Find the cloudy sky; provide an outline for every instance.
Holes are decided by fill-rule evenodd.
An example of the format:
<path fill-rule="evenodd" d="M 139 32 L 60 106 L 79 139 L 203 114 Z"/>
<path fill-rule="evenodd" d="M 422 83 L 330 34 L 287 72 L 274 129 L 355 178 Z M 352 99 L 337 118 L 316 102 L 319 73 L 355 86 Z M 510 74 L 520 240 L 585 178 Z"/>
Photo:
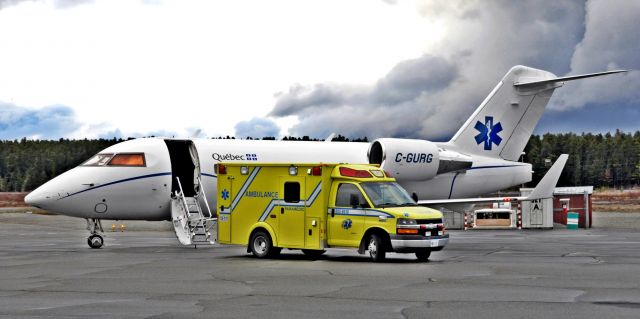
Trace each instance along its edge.
<path fill-rule="evenodd" d="M 356 0 L 192 1 L 146 0 L 140 1 L 0 0 L 0 139 L 29 138 L 80 138 L 160 135 L 187 137 L 199 132 L 202 137 L 234 135 L 240 137 L 303 135 L 322 138 L 333 132 L 352 137 L 407 137 L 446 140 L 454 133 L 512 65 L 520 64 L 548 70 L 559 76 L 616 69 L 640 70 L 640 0 L 614 1 L 430 1 Z M 573 82 L 556 91 L 536 132 L 599 132 L 640 129 L 640 71 L 625 74 Z"/>

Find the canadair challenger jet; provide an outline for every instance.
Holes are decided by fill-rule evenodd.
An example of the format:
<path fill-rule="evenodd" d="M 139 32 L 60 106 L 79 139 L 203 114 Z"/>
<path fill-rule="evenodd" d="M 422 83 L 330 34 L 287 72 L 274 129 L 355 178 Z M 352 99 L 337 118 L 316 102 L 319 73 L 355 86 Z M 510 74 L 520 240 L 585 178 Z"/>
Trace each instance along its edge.
<path fill-rule="evenodd" d="M 457 132 L 448 142 L 440 143 L 416 139 L 381 138 L 369 143 L 292 142 L 282 141 L 144 138 L 122 142 L 105 149 L 79 166 L 56 177 L 30 193 L 25 199 L 26 203 L 52 212 L 86 219 L 91 233 L 89 244 L 93 247 L 100 247 L 102 243 L 100 220 L 172 220 L 172 199 L 179 195 L 188 199 L 191 205 L 202 207 L 201 214 L 215 216 L 217 191 L 214 164 L 221 162 L 337 163 L 369 163 L 378 164 L 392 175 L 421 204 L 440 204 L 466 202 L 463 198 L 474 197 L 532 181 L 532 164 L 517 162 L 555 89 L 560 87 L 567 81 L 626 71 L 612 71 L 559 78 L 549 72 L 522 66 L 512 67 Z"/>

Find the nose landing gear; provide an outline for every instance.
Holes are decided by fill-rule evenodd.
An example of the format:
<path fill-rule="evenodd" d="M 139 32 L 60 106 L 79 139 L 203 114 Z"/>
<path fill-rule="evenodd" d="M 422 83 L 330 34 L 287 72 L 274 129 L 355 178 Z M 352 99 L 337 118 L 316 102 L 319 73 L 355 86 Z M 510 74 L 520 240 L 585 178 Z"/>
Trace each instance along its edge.
<path fill-rule="evenodd" d="M 98 233 L 103 233 L 104 231 L 102 227 L 100 219 L 87 218 L 87 228 L 90 232 L 90 235 L 87 240 L 88 246 L 94 249 L 97 249 L 102 247 L 104 243 L 104 238 Z"/>

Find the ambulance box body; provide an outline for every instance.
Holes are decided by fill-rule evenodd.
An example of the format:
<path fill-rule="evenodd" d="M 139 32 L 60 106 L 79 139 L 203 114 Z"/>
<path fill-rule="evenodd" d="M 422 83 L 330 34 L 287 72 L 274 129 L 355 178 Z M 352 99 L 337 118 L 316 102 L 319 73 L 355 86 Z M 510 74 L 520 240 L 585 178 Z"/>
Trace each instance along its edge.
<path fill-rule="evenodd" d="M 432 251 L 440 250 L 449 242 L 443 226 L 441 212 L 416 205 L 406 191 L 385 174 L 383 170 L 373 165 L 325 164 L 268 164 L 222 163 L 216 166 L 218 185 L 218 241 L 222 244 L 247 245 L 250 252 L 259 257 L 272 257 L 278 254 L 282 248 L 300 249 L 307 255 L 320 255 L 329 247 L 352 247 L 363 253 L 367 250 L 374 260 L 383 260 L 387 251 L 415 253 L 418 258 L 426 260 Z"/>

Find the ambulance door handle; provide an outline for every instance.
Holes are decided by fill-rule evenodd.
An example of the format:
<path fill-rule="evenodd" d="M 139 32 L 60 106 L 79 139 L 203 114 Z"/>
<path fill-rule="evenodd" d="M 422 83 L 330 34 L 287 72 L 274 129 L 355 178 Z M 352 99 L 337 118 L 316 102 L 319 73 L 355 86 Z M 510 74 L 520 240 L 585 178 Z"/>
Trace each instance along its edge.
<path fill-rule="evenodd" d="M 281 207 L 281 214 L 284 214 L 284 207 Z"/>
<path fill-rule="evenodd" d="M 333 207 L 331 210 L 331 217 L 335 217 L 335 210 Z"/>

